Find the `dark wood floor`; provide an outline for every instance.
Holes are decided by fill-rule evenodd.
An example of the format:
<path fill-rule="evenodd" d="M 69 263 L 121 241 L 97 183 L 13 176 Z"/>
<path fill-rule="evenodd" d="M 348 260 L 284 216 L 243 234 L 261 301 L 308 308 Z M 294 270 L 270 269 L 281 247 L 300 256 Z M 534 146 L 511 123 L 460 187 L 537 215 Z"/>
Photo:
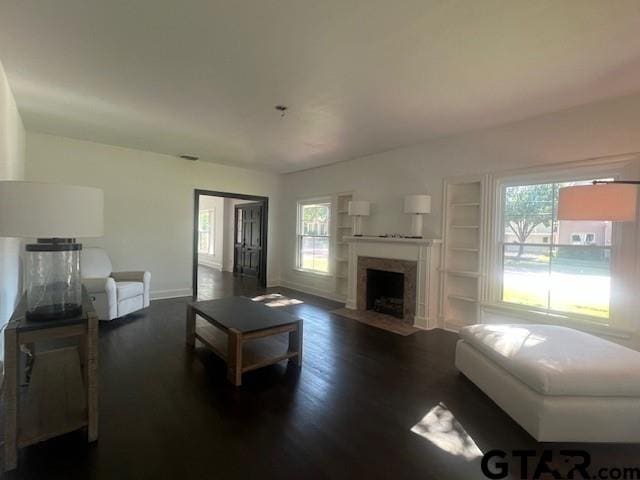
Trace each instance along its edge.
<path fill-rule="evenodd" d="M 214 355 L 199 347 L 192 353 L 184 345 L 186 298 L 154 301 L 145 312 L 103 325 L 100 334 L 100 437 L 96 444 L 87 446 L 81 433 L 71 434 L 21 451 L 18 470 L 7 478 L 40 479 L 160 479 L 252 478 L 307 479 L 322 478 L 465 479 L 482 478 L 479 458 L 468 460 L 460 453 L 496 449 L 544 449 L 453 367 L 455 334 L 437 330 L 403 337 L 330 314 L 338 304 L 286 289 L 270 289 L 305 302 L 285 308 L 305 320 L 304 363 L 301 372 L 282 364 L 245 374 L 242 388 L 235 388 L 227 382 L 224 366 Z M 609 465 L 640 464 L 638 446 L 604 446 L 588 446 L 594 462 Z M 252 295 L 260 292 L 253 281 L 233 279 L 230 273 L 212 276 L 212 286 L 205 296 Z M 411 431 L 430 411 L 441 431 L 429 439 Z M 566 445 L 550 445 L 556 450 Z"/>

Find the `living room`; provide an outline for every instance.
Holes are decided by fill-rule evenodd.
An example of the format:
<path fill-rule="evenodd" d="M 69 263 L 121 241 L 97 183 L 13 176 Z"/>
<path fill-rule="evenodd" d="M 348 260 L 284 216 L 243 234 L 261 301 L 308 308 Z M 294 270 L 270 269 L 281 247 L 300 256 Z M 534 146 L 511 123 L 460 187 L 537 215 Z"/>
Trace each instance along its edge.
<path fill-rule="evenodd" d="M 575 469 L 573 478 L 638 471 L 639 369 L 640 254 L 636 190 L 640 175 L 640 5 L 637 1 L 501 2 L 324 2 L 160 2 L 42 2 L 23 0 L 0 5 L 0 322 L 3 326 L 3 463 L 7 478 L 198 478 L 210 475 L 212 464 L 224 478 L 278 477 L 569 478 L 570 470 L 588 457 L 591 466 Z M 43 421 L 20 404 L 24 392 L 40 380 L 47 357 L 61 342 L 54 329 L 75 331 L 73 355 L 83 375 L 82 423 L 25 439 L 25 423 Z M 40 267 L 49 269 L 42 251 L 72 259 L 74 275 L 82 279 L 82 336 L 63 318 L 27 322 Z M 282 349 L 267 359 L 254 357 L 253 344 L 270 341 Z M 34 329 L 56 338 L 37 344 Z"/>

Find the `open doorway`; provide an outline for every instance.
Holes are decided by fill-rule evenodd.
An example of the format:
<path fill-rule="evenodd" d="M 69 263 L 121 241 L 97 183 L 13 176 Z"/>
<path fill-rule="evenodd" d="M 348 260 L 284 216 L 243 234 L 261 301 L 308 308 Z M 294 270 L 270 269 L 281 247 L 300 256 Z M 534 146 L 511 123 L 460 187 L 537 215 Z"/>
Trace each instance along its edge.
<path fill-rule="evenodd" d="M 240 294 L 237 283 L 243 283 L 248 287 L 253 286 L 266 287 L 267 263 L 268 198 L 250 195 L 196 189 L 194 193 L 193 252 L 193 292 L 194 298 L 206 299 L 229 295 Z"/>

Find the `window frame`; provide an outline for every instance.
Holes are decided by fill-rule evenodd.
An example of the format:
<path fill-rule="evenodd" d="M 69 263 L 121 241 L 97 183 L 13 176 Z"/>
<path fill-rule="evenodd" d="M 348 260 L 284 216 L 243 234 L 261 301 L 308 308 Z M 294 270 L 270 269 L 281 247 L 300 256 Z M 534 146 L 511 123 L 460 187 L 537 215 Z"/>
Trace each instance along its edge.
<path fill-rule="evenodd" d="M 491 183 L 492 208 L 489 212 L 488 225 L 491 233 L 486 237 L 490 242 L 486 267 L 487 287 L 482 301 L 483 307 L 522 314 L 534 321 L 539 321 L 543 317 L 549 318 L 549 323 L 586 327 L 591 326 L 596 330 L 605 329 L 609 330 L 628 331 L 628 319 L 624 319 L 619 311 L 624 308 L 614 305 L 614 283 L 621 281 L 618 276 L 623 277 L 621 264 L 623 259 L 622 250 L 626 241 L 623 237 L 623 223 L 613 222 L 612 227 L 610 253 L 611 290 L 608 319 L 587 315 L 507 302 L 502 301 L 503 281 L 503 260 L 502 253 L 504 245 L 504 205 L 506 188 L 512 186 L 587 180 L 595 178 L 610 178 L 617 179 L 630 177 L 635 178 L 636 174 L 628 172 L 630 162 L 625 160 L 589 162 L 559 166 L 538 167 L 517 171 L 507 172 L 500 176 L 494 176 Z"/>
<path fill-rule="evenodd" d="M 332 227 L 333 215 L 332 197 L 316 197 L 312 198 L 301 199 L 297 201 L 296 216 L 296 248 L 295 265 L 294 269 L 300 272 L 307 274 L 325 277 L 332 275 L 332 251 L 333 229 Z M 327 238 L 328 243 L 327 272 L 302 267 L 302 243 L 304 237 L 309 237 L 309 235 L 303 235 L 302 230 L 302 214 L 304 206 L 316 205 L 320 204 L 326 204 L 328 208 L 327 235 L 316 237 Z"/>
<path fill-rule="evenodd" d="M 209 208 L 207 209 L 200 209 L 198 213 L 198 245 L 200 245 L 200 233 L 204 233 L 206 232 L 200 229 L 200 215 L 203 213 L 208 213 L 209 217 L 209 227 L 208 231 L 209 237 L 208 247 L 206 252 L 200 251 L 199 248 L 197 254 L 202 255 L 215 255 L 215 241 L 214 237 L 215 227 L 215 208 Z"/>

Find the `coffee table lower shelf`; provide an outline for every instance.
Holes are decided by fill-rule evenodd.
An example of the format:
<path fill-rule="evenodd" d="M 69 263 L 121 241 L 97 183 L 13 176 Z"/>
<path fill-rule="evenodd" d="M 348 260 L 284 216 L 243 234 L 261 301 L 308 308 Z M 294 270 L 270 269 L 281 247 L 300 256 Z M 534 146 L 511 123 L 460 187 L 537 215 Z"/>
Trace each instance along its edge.
<path fill-rule="evenodd" d="M 283 334 L 295 331 L 292 327 L 279 329 L 271 332 L 267 335 L 251 337 L 251 336 L 236 335 L 232 332 L 228 334 L 204 320 L 196 317 L 195 337 L 214 353 L 227 363 L 229 380 L 237 386 L 241 385 L 241 374 L 280 362 L 291 358 L 299 364 L 300 353 L 292 348 L 291 342 L 287 342 Z"/>

